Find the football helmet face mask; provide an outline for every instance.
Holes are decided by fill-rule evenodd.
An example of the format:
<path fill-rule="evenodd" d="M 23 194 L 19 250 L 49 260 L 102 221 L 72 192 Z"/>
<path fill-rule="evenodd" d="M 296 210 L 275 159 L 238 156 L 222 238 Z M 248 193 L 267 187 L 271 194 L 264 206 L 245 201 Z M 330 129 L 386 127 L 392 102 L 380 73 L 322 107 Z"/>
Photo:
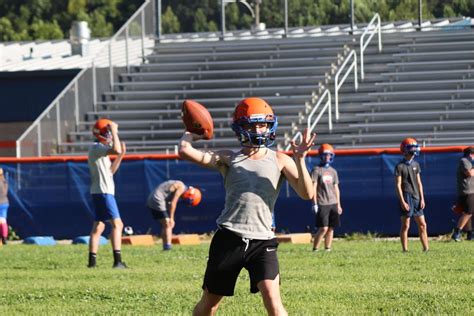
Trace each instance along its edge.
<path fill-rule="evenodd" d="M 183 193 L 181 197 L 184 202 L 187 206 L 197 206 L 200 202 L 202 198 L 202 195 L 200 190 L 194 187 L 190 186 L 189 186 L 185 192 Z"/>
<path fill-rule="evenodd" d="M 94 136 L 99 142 L 107 145 L 111 145 L 113 143 L 112 134 L 110 130 L 111 121 L 107 119 L 100 119 L 98 120 L 97 120 L 94 126 L 92 131 Z"/>
<path fill-rule="evenodd" d="M 404 155 L 410 155 L 418 156 L 420 152 L 420 147 L 416 139 L 414 138 L 412 138 L 408 137 L 410 138 L 405 138 L 400 145 L 400 149 L 401 151 Z"/>
<path fill-rule="evenodd" d="M 321 163 L 323 166 L 327 167 L 332 163 L 333 163 L 335 155 L 333 146 L 329 144 L 323 144 L 319 147 L 318 152 L 320 157 Z"/>
<path fill-rule="evenodd" d="M 252 148 L 268 147 L 272 146 L 276 137 L 276 130 L 278 125 L 277 118 L 274 114 L 270 106 L 263 99 L 252 97 L 243 100 L 236 106 L 233 117 L 232 129 L 235 133 L 243 147 L 254 147 Z M 257 130 L 256 125 L 259 123 L 266 123 L 266 130 L 264 131 Z"/>

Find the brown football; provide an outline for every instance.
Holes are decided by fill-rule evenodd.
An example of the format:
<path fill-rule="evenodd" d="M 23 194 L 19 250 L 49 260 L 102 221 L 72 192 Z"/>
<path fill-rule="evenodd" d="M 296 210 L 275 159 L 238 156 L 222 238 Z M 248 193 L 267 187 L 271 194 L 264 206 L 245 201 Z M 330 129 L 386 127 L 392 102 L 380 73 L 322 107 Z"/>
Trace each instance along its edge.
<path fill-rule="evenodd" d="M 192 100 L 184 100 L 181 113 L 182 119 L 187 131 L 200 135 L 204 135 L 204 139 L 211 139 L 213 136 L 213 128 L 214 130 L 213 120 L 208 110 L 204 106 L 197 102 Z"/>

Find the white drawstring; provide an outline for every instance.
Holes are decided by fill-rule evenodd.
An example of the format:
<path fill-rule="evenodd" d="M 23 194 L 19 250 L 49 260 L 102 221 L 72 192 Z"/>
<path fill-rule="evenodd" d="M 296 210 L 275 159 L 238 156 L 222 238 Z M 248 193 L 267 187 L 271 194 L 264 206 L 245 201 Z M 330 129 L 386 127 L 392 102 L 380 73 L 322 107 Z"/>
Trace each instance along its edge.
<path fill-rule="evenodd" d="M 242 240 L 246 245 L 244 251 L 245 252 L 247 251 L 249 244 L 249 239 L 247 238 L 242 238 Z"/>

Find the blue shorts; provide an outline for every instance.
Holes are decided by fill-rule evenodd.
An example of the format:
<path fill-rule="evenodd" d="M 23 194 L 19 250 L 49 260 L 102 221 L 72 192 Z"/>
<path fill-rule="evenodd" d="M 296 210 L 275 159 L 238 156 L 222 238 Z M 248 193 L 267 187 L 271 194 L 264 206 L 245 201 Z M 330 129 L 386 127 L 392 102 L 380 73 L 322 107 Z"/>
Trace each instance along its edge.
<path fill-rule="evenodd" d="M 400 205 L 400 216 L 406 217 L 410 217 L 416 216 L 414 217 L 424 216 L 423 210 L 421 208 L 421 202 L 420 200 L 415 198 L 410 194 L 404 192 L 404 198 L 406 203 L 408 203 L 409 207 L 409 211 L 404 210 Z"/>
<path fill-rule="evenodd" d="M 108 194 L 92 194 L 92 198 L 95 211 L 95 221 L 101 221 L 103 222 L 108 220 L 120 218 L 120 214 L 118 208 L 114 195 Z"/>
<path fill-rule="evenodd" d="M 8 219 L 7 218 L 7 213 L 9 206 L 9 204 L 7 203 L 3 204 L 0 204 L 0 218 Z"/>

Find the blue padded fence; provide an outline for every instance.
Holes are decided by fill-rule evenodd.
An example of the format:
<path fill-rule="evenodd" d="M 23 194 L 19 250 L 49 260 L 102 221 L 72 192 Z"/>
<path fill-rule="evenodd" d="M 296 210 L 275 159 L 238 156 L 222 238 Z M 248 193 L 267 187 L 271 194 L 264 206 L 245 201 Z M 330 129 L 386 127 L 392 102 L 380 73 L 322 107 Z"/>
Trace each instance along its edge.
<path fill-rule="evenodd" d="M 87 162 L 56 162 L 52 163 L 0 163 L 6 172 L 9 185 L 10 208 L 8 214 L 8 221 L 21 237 L 36 236 L 52 236 L 57 239 L 65 238 L 70 239 L 89 234 L 93 218 L 93 213 L 89 190 L 89 174 Z M 178 205 L 175 233 L 202 233 L 216 230 L 215 220 L 222 209 L 225 195 L 222 178 L 219 173 L 179 160 L 145 160 L 125 160 L 115 176 L 116 196 L 125 226 L 132 226 L 136 233 L 159 233 L 159 224 L 154 221 L 145 205 L 147 195 L 156 185 L 168 179 L 179 179 L 190 185 L 200 187 L 203 192 L 203 199 L 200 205 L 194 208 Z M 336 229 L 336 235 L 355 232 L 375 232 L 385 235 L 398 235 L 400 224 L 393 172 L 394 166 L 402 158 L 398 155 L 370 155 L 336 156 L 334 166 L 339 172 L 342 205 L 344 210 L 340 228 Z M 427 206 L 425 212 L 430 235 L 447 233 L 452 229 L 455 218 L 450 208 L 455 199 L 456 169 L 461 153 L 426 153 L 417 158 L 421 166 Z M 310 211 L 310 202 L 300 199 L 288 185 L 284 185 L 275 208 L 277 231 L 294 232 L 304 232 L 314 227 L 314 218 Z M 320 161 L 317 157 L 307 157 L 307 164 L 310 169 Z M 411 228 L 411 234 L 416 233 L 414 222 Z"/>

